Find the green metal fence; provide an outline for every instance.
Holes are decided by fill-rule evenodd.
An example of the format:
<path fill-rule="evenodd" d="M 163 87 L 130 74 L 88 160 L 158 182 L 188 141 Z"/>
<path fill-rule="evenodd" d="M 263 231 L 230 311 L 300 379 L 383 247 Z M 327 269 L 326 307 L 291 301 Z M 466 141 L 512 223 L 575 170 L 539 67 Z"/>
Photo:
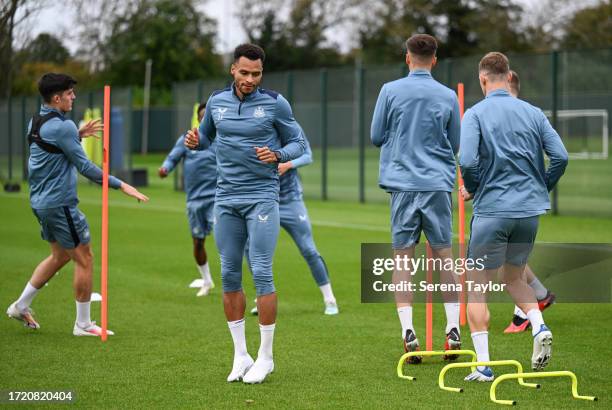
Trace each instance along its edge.
<path fill-rule="evenodd" d="M 291 102 L 295 116 L 303 127 L 313 148 L 315 163 L 300 170 L 306 196 L 312 198 L 358 201 L 387 201 L 389 196 L 377 187 L 379 151 L 368 142 L 372 114 L 381 85 L 409 73 L 404 64 L 390 66 L 371 66 L 268 73 L 264 74 L 263 86 L 280 92 Z M 566 173 L 559 186 L 556 204 L 560 213 L 612 216 L 612 160 L 608 155 L 609 147 L 605 145 L 603 131 L 612 128 L 612 118 L 605 113 L 612 113 L 612 79 L 609 75 L 609 69 L 612 65 L 612 49 L 557 52 L 537 54 L 509 55 L 512 68 L 518 72 L 521 79 L 521 97 L 547 111 L 569 150 L 573 155 Z M 465 85 L 466 109 L 484 98 L 478 82 L 477 67 L 480 56 L 440 60 L 432 73 L 437 80 L 454 89 L 460 81 Z M 209 91 L 228 85 L 229 77 L 186 84 L 175 84 L 174 93 L 177 133 L 186 127 L 190 118 L 183 111 L 201 98 L 208 99 Z"/>

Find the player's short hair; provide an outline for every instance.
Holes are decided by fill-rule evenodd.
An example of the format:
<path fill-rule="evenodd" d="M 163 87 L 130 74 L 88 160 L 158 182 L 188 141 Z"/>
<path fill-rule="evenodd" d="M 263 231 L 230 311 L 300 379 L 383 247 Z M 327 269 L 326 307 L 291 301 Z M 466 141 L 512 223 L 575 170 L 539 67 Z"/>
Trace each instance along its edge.
<path fill-rule="evenodd" d="M 202 102 L 198 105 L 197 112 L 199 113 L 201 111 L 206 108 L 206 102 Z"/>
<path fill-rule="evenodd" d="M 489 52 L 480 60 L 479 67 L 479 72 L 483 73 L 488 76 L 492 77 L 496 79 L 500 79 L 504 76 L 508 74 L 510 70 L 509 65 L 509 61 L 507 57 L 502 53 L 498 52 Z"/>
<path fill-rule="evenodd" d="M 510 70 L 511 77 L 510 82 L 510 87 L 514 94 L 518 95 L 520 91 L 520 79 L 518 75 L 514 70 Z"/>
<path fill-rule="evenodd" d="M 263 49 L 259 46 L 254 44 L 247 43 L 239 45 L 235 48 L 234 53 L 234 62 L 236 62 L 242 57 L 248 58 L 250 60 L 255 61 L 259 59 L 263 63 L 265 60 L 265 53 Z"/>
<path fill-rule="evenodd" d="M 417 34 L 412 36 L 406 41 L 405 46 L 407 52 L 418 57 L 425 59 L 434 57 L 436 55 L 437 47 L 438 47 L 436 39 L 432 36 L 427 34 Z"/>
<path fill-rule="evenodd" d="M 38 80 L 38 90 L 44 101 L 48 103 L 51 102 L 51 98 L 55 95 L 71 89 L 77 84 L 76 80 L 70 76 L 65 74 L 51 73 L 46 73 Z"/>

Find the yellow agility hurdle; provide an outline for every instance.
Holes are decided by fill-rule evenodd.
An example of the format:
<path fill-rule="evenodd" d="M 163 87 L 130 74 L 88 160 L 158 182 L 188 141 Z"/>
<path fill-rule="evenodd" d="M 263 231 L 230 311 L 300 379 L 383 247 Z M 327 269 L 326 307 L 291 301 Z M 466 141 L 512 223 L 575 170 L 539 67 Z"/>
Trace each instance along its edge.
<path fill-rule="evenodd" d="M 536 378 L 559 377 L 568 377 L 571 379 L 572 383 L 571 389 L 573 398 L 593 401 L 597 401 L 597 397 L 593 396 L 583 396 L 578 394 L 577 387 L 577 377 L 572 371 L 551 371 L 549 372 L 525 373 L 520 372 L 513 374 L 505 374 L 496 379 L 493 383 L 490 389 L 490 398 L 494 403 L 509 405 L 515 405 L 517 401 L 511 400 L 501 400 L 496 398 L 496 387 L 503 381 L 511 379 Z"/>
<path fill-rule="evenodd" d="M 462 368 L 471 367 L 473 372 L 476 366 L 489 366 L 493 367 L 498 366 L 515 366 L 517 370 L 516 374 L 524 374 L 522 365 L 517 360 L 500 360 L 498 361 L 468 362 L 462 363 L 452 363 L 445 366 L 440 372 L 438 380 L 438 384 L 440 388 L 447 391 L 460 393 L 464 390 L 461 388 L 449 387 L 445 385 L 444 377 L 449 370 L 455 368 Z M 539 384 L 524 382 L 522 377 L 517 377 L 519 384 L 523 386 L 534 388 L 540 388 Z M 510 374 L 507 376 L 512 376 L 515 374 Z"/>
<path fill-rule="evenodd" d="M 471 356 L 471 362 L 476 362 L 476 353 L 471 350 L 447 350 L 445 351 L 415 351 L 406 353 L 400 357 L 397 367 L 397 376 L 400 378 L 413 381 L 417 378 L 411 376 L 403 374 L 403 368 L 404 364 L 409 357 L 416 356 L 427 356 L 425 357 L 433 356 L 456 355 L 466 355 Z"/>

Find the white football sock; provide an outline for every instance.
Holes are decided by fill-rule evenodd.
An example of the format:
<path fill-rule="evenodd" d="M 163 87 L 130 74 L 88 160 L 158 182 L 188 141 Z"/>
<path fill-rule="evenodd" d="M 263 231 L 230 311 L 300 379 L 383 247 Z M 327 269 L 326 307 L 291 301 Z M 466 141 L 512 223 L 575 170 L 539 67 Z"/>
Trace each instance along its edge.
<path fill-rule="evenodd" d="M 27 308 L 31 305 L 32 301 L 38 292 L 40 290 L 36 288 L 28 281 L 21 295 L 17 301 L 16 300 L 16 305 L 18 309 L 23 310 Z"/>
<path fill-rule="evenodd" d="M 490 361 L 488 345 L 488 331 L 481 331 L 479 332 L 475 332 L 471 333 L 473 343 L 477 356 L 477 361 Z M 478 370 L 484 370 L 485 366 L 478 366 Z"/>
<path fill-rule="evenodd" d="M 532 329 L 532 335 L 534 336 L 540 331 L 541 325 L 544 325 L 544 321 L 543 318 L 542 313 L 539 309 L 535 308 L 537 309 L 531 309 L 528 313 L 527 311 L 527 316 L 531 323 Z"/>
<path fill-rule="evenodd" d="M 329 283 L 319 287 L 323 297 L 325 303 L 336 303 L 336 299 L 335 298 L 332 290 L 331 283 Z"/>
<path fill-rule="evenodd" d="M 514 315 L 515 315 L 523 319 L 527 319 L 527 315 L 517 306 L 515 304 Z"/>
<path fill-rule="evenodd" d="M 459 333 L 460 331 L 459 320 L 460 308 L 460 304 L 455 302 L 450 303 L 444 303 L 445 310 L 447 322 L 445 333 L 448 334 L 455 327 Z"/>
<path fill-rule="evenodd" d="M 77 316 L 76 320 L 79 327 L 84 328 L 88 327 L 91 323 L 90 308 L 92 302 L 82 302 L 76 301 L 76 306 Z"/>
<path fill-rule="evenodd" d="M 402 329 L 402 339 L 405 339 L 406 331 L 410 329 L 414 332 L 412 316 L 412 306 L 405 306 L 403 307 L 397 308 L 397 310 L 401 325 Z"/>
<path fill-rule="evenodd" d="M 536 278 L 535 276 L 533 281 L 529 283 L 529 286 L 535 291 L 535 295 L 537 300 L 541 300 L 545 298 L 547 295 L 548 291 L 546 287 L 541 283 L 537 277 Z"/>
<path fill-rule="evenodd" d="M 260 347 L 258 353 L 258 359 L 260 358 L 268 360 L 273 360 L 273 341 L 275 328 L 275 324 L 268 325 L 264 325 L 260 324 L 260 334 L 261 338 Z"/>
<path fill-rule="evenodd" d="M 198 265 L 198 269 L 205 283 L 212 283 L 212 279 L 210 273 L 209 266 L 208 262 L 203 265 Z"/>
<path fill-rule="evenodd" d="M 227 322 L 233 340 L 234 346 L 234 357 L 237 358 L 237 357 L 247 355 L 246 339 L 245 334 L 245 319 L 243 318 L 239 320 Z"/>

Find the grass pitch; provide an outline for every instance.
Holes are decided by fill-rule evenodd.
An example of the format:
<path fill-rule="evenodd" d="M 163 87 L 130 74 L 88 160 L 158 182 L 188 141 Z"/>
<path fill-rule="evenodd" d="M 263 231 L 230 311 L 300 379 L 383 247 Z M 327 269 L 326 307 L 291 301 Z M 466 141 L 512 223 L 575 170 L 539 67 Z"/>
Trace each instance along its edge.
<path fill-rule="evenodd" d="M 279 313 L 275 343 L 275 371 L 263 385 L 228 384 L 224 381 L 232 364 L 232 344 L 222 310 L 218 255 L 211 237 L 206 243 L 217 288 L 207 297 L 198 299 L 187 285 L 198 276 L 192 257 L 183 194 L 171 191 L 172 180 L 160 181 L 149 172 L 152 185 L 143 191 L 152 198 L 149 204 L 138 204 L 116 191 L 111 192 L 110 226 L 109 327 L 116 332 L 105 345 L 96 338 L 75 338 L 71 333 L 75 314 L 71 263 L 37 296 L 33 306 L 42 329 L 34 332 L 5 317 L 0 320 L 0 390 L 74 390 L 77 407 L 124 408 L 234 408 L 248 405 L 261 408 L 494 408 L 488 398 L 489 384 L 468 385 L 462 381 L 465 371 L 450 372 L 447 384 L 466 387 L 463 394 L 446 393 L 437 388 L 437 375 L 443 364 L 434 358 L 408 371 L 419 379 L 411 383 L 395 377 L 395 366 L 402 352 L 399 323 L 392 304 L 360 304 L 360 243 L 389 241 L 388 205 L 307 201 L 317 244 L 328 265 L 341 313 L 335 317 L 324 316 L 320 293 L 291 239 L 283 231 L 277 248 L 274 267 L 279 300 Z M 523 408 L 610 407 L 612 304 L 568 304 L 558 303 L 544 314 L 555 335 L 554 354 L 549 370 L 573 370 L 579 378 L 579 393 L 599 396 L 597 403 L 572 400 L 568 380 L 541 379 L 543 388 L 537 392 L 508 382 L 500 387 L 498 397 L 516 399 Z M 39 227 L 30 210 L 26 193 L 0 195 L 1 234 L 0 239 L 0 308 L 5 309 L 18 296 L 36 264 L 48 254 L 48 245 L 39 238 Z M 538 240 L 561 242 L 612 242 L 612 219 L 545 216 L 541 221 Z M 513 314 L 511 305 L 492 305 L 491 359 L 518 359 L 527 370 L 531 353 L 531 334 L 505 335 L 501 334 Z M 82 183 L 79 188 L 81 205 L 91 225 L 94 254 L 99 257 L 101 194 L 98 186 Z M 257 352 L 259 337 L 256 317 L 247 317 L 247 343 L 252 356 Z M 442 305 L 435 305 L 434 347 L 442 348 L 444 317 Z M 417 335 L 424 339 L 424 308 L 418 305 L 414 310 Z M 250 310 L 254 293 L 251 279 L 244 275 Z M 473 348 L 467 327 L 463 329 L 464 348 Z M 95 270 L 94 288 L 99 291 L 99 268 Z M 93 318 L 99 320 L 99 305 L 93 303 Z M 159 158 L 153 157 L 148 165 L 153 169 Z"/>

